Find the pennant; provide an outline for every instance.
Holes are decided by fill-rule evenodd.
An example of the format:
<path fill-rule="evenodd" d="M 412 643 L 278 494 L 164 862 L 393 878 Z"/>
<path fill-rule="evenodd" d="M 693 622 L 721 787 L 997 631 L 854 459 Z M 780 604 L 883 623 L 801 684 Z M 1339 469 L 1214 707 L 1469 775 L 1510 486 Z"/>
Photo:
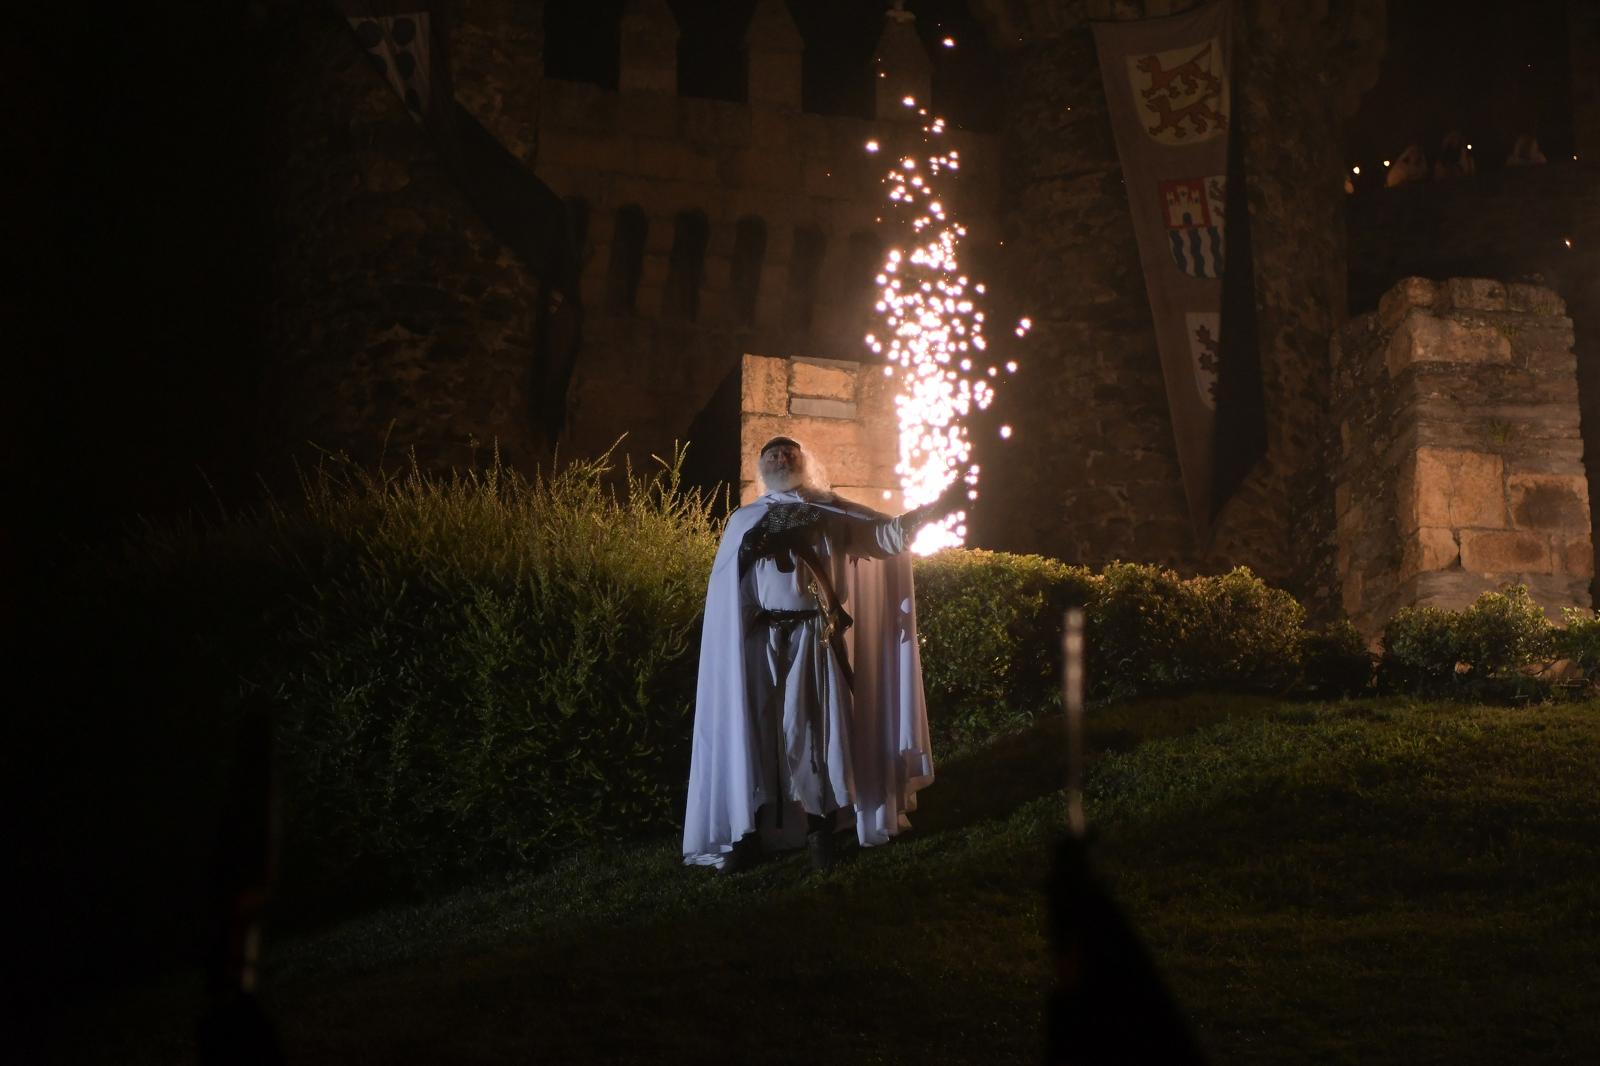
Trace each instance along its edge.
<path fill-rule="evenodd" d="M 1152 314 L 1190 518 L 1199 542 L 1208 540 L 1214 505 L 1218 383 L 1223 371 L 1223 280 L 1227 265 L 1227 217 L 1229 160 L 1231 31 L 1229 4 L 1224 1 L 1172 17 L 1094 23 L 1094 33 L 1114 136 L 1121 162 Z"/>
<path fill-rule="evenodd" d="M 339 0 L 338 6 L 370 63 L 391 87 L 414 120 L 423 125 L 434 125 L 447 119 L 453 100 L 449 87 L 447 49 L 442 42 L 443 21 L 430 10 L 438 0 Z"/>

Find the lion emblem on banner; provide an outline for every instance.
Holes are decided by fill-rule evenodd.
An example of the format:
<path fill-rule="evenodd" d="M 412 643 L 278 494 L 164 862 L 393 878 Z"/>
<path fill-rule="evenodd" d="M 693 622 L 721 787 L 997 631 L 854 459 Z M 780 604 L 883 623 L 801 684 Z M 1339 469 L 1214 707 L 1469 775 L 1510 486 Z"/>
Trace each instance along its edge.
<path fill-rule="evenodd" d="M 1225 268 L 1225 228 L 1226 178 L 1223 174 L 1200 178 L 1162 180 L 1157 184 L 1171 253 L 1176 266 L 1188 276 L 1203 278 L 1220 278 Z"/>
<path fill-rule="evenodd" d="M 1186 331 L 1195 373 L 1195 383 L 1200 400 L 1205 407 L 1214 411 L 1217 404 L 1217 385 L 1221 358 L 1220 339 L 1221 315 L 1217 312 L 1190 312 L 1185 315 Z"/>
<path fill-rule="evenodd" d="M 1148 134 L 1160 144 L 1189 145 L 1203 142 L 1225 133 L 1228 127 L 1228 85 L 1218 42 L 1215 38 L 1200 45 L 1128 57 L 1127 61 L 1134 102 L 1139 109 Z"/>

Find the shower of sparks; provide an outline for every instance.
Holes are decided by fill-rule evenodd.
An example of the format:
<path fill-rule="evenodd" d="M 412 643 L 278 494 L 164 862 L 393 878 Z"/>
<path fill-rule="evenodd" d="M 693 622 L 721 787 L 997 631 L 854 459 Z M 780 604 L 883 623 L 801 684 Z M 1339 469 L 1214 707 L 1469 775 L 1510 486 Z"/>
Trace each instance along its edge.
<path fill-rule="evenodd" d="M 987 291 L 961 271 L 957 251 L 968 230 L 954 219 L 934 186 L 946 174 L 960 171 L 959 151 L 932 148 L 926 157 L 903 155 L 882 179 L 897 222 L 906 227 L 909 246 L 891 246 L 876 277 L 878 330 L 865 336 L 871 352 L 887 358 L 886 376 L 898 377 L 899 460 L 895 468 L 908 508 L 931 502 L 957 477 L 966 481 L 968 498 L 976 500 L 980 469 L 971 459 L 971 442 L 963 420 L 974 410 L 987 409 L 996 394 L 988 379 L 1017 371 L 1016 361 L 993 362 L 984 332 L 984 313 L 973 300 Z M 964 543 L 967 531 L 964 510 L 921 528 L 912 549 L 923 555 Z M 945 120 L 931 116 L 923 126 L 924 143 L 932 146 L 945 133 Z M 1023 317 L 1013 330 L 1019 338 L 1026 334 L 1032 323 Z M 1002 426 L 998 435 L 1011 438 L 1011 426 Z M 917 108 L 915 99 L 906 96 L 903 106 Z M 878 141 L 871 141 L 866 150 L 879 151 Z"/>

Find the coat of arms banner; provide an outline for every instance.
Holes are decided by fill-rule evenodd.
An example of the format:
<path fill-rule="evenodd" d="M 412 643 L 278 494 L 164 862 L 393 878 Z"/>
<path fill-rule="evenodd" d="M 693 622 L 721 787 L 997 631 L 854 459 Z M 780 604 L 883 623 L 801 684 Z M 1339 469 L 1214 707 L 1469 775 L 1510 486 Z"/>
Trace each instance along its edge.
<path fill-rule="evenodd" d="M 1151 308 L 1186 495 L 1197 538 L 1206 538 L 1212 513 L 1218 376 L 1221 347 L 1222 278 L 1227 264 L 1226 214 L 1230 124 L 1231 6 L 1226 0 L 1175 17 L 1094 24 L 1094 32 L 1113 131 L 1122 167 Z"/>

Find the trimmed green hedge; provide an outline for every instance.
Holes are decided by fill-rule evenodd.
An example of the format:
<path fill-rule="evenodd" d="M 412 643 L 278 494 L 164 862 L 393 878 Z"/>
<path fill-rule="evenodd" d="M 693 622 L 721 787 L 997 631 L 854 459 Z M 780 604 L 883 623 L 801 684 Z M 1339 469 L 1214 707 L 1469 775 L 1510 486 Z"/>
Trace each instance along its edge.
<path fill-rule="evenodd" d="M 961 743 L 990 736 L 1027 721 L 1036 711 L 1058 697 L 1060 681 L 1060 630 L 1063 613 L 1071 605 L 1087 602 L 1094 579 L 1091 571 L 1039 556 L 1021 556 L 977 550 L 949 550 L 914 561 L 923 679 L 935 741 Z"/>
<path fill-rule="evenodd" d="M 96 663 L 77 690 L 87 704 L 128 707 L 126 733 L 160 754 L 161 774 L 145 773 L 110 746 L 94 760 L 129 779 L 112 796 L 100 794 L 104 771 L 79 786 L 86 807 L 106 808 L 129 794 L 143 810 L 200 808 L 209 824 L 187 832 L 190 852 L 203 848 L 232 742 L 232 709 L 242 695 L 263 696 L 277 711 L 287 867 L 302 880 L 412 885 L 525 863 L 588 840 L 663 829 L 678 820 L 687 763 L 700 611 L 718 533 L 707 499 L 679 487 L 677 462 L 646 476 L 610 470 L 607 460 L 572 462 L 552 477 L 528 480 L 501 468 L 441 479 L 413 469 L 377 476 L 335 458 L 303 479 L 303 499 L 292 508 L 271 504 L 218 518 L 140 527 L 119 550 L 87 559 L 50 623 L 62 658 Z"/>
<path fill-rule="evenodd" d="M 1454 611 L 1428 607 L 1402 609 L 1386 624 L 1379 680 L 1385 690 L 1476 699 L 1545 699 L 1562 688 L 1587 693 L 1600 670 L 1600 613 L 1566 607 L 1562 626 L 1554 626 L 1522 585 L 1514 585 L 1497 592 L 1483 592 L 1470 607 Z"/>
<path fill-rule="evenodd" d="M 130 812 L 208 811 L 226 775 L 231 702 L 248 694 L 278 707 L 290 864 L 323 877 L 356 871 L 404 886 L 524 864 L 585 841 L 676 826 L 686 781 L 700 611 L 719 532 L 707 500 L 680 487 L 674 462 L 648 476 L 612 472 L 604 460 L 577 463 L 532 482 L 500 468 L 442 479 L 413 470 L 376 476 L 335 460 L 306 479 L 301 503 L 139 530 L 117 555 L 95 558 L 43 627 L 60 638 L 61 659 L 95 665 L 74 680 L 77 698 L 128 709 L 103 736 L 106 786 L 61 780 L 60 803 L 80 803 L 86 825 L 125 796 L 138 797 Z M 926 693 L 938 752 L 989 739 L 1058 704 L 1060 618 L 1071 603 L 1087 609 L 1089 698 L 1099 701 L 1198 687 L 1340 696 L 1369 690 L 1374 661 L 1348 623 L 1311 633 L 1298 603 L 1244 569 L 1188 580 L 1160 567 L 1116 563 L 1097 573 L 1044 558 L 962 549 L 915 561 Z M 1481 680 L 1531 690 L 1528 663 L 1562 653 L 1583 676 L 1600 669 L 1600 620 L 1586 611 L 1555 632 L 1518 591 L 1487 596 L 1467 612 L 1403 612 L 1390 627 L 1383 680 L 1390 689 L 1482 692 Z M 124 759 L 134 743 L 150 755 Z"/>
<path fill-rule="evenodd" d="M 443 481 L 418 474 L 380 482 L 350 472 L 315 484 L 308 518 L 341 544 L 338 563 L 320 573 L 298 603 L 270 681 L 284 695 L 287 761 L 295 768 L 300 818 L 344 855 L 374 850 L 421 880 L 443 872 L 518 864 L 584 840 L 662 828 L 676 819 L 693 709 L 694 644 L 717 534 L 704 499 L 678 489 L 675 467 L 608 489 L 606 464 L 580 461 L 547 480 L 526 481 L 502 470 Z"/>
<path fill-rule="evenodd" d="M 1061 622 L 1069 604 L 1085 608 L 1089 699 L 1101 701 L 1194 687 L 1214 687 L 1285 692 L 1306 677 L 1304 611 L 1289 594 L 1270 587 L 1244 567 L 1221 575 L 1182 579 L 1175 572 L 1155 566 L 1117 563 L 1097 573 L 1041 557 L 956 549 L 915 562 L 924 678 L 935 738 L 965 744 L 995 735 L 1059 703 Z M 1370 677 L 1371 660 L 1361 648 L 1359 660 L 1345 659 L 1339 682 L 1359 689 L 1352 661 Z M 1337 686 L 1320 675 L 1338 672 L 1339 646 L 1319 658 L 1319 683 L 1331 691 Z"/>

